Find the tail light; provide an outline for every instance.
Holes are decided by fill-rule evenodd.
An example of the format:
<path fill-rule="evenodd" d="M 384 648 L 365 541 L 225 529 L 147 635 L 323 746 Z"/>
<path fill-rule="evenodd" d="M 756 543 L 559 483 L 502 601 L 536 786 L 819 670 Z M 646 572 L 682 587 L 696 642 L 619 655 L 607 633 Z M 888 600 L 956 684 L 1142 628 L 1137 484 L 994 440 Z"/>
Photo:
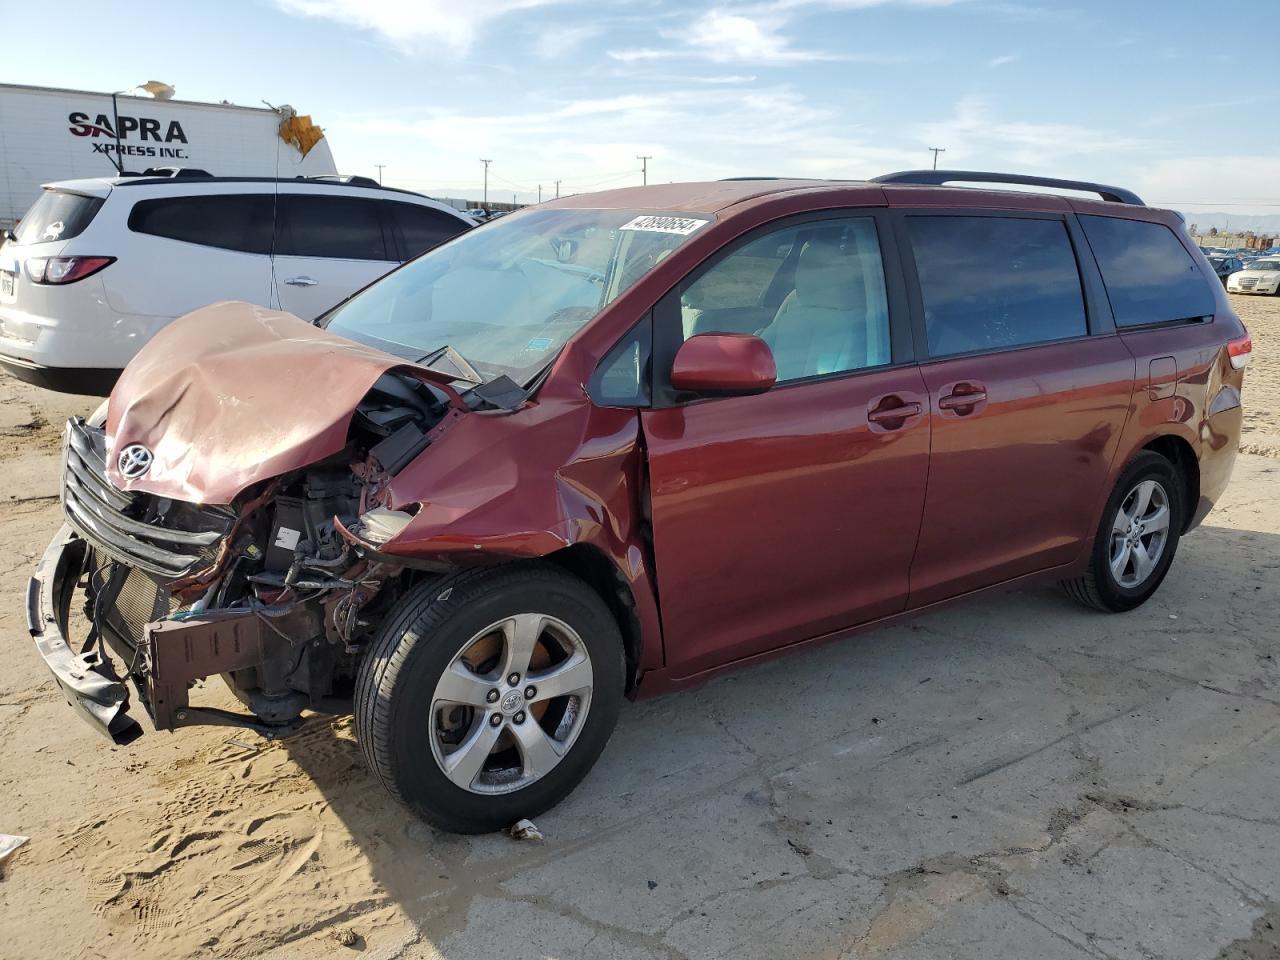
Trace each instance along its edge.
<path fill-rule="evenodd" d="M 101 270 L 117 259 L 113 257 L 72 256 L 66 257 L 31 258 L 26 261 L 26 269 L 31 280 L 37 284 L 64 285 L 83 279 Z"/>
<path fill-rule="evenodd" d="M 1232 367 L 1236 369 L 1243 369 L 1250 362 L 1252 345 L 1250 335 L 1246 334 L 1227 343 L 1227 350 Z"/>

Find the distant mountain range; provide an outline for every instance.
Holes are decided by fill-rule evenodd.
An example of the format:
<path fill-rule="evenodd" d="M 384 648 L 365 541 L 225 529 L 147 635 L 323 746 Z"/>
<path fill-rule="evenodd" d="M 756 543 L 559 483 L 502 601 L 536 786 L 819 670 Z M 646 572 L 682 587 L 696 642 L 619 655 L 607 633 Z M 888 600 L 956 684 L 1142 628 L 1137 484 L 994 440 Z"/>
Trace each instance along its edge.
<path fill-rule="evenodd" d="M 1223 233 L 1228 232 L 1235 233 L 1247 231 L 1280 235 L 1280 214 L 1251 215 L 1216 212 L 1183 212 L 1188 226 L 1195 224 L 1202 232 L 1214 227 Z"/>

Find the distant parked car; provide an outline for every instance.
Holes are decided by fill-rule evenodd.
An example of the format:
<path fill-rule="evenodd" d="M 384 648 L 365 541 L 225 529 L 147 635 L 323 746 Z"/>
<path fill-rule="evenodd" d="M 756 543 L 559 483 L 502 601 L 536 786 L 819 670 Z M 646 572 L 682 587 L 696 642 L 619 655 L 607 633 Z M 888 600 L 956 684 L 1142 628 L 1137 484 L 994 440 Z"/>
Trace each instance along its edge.
<path fill-rule="evenodd" d="M 0 366 L 18 378 L 63 392 L 106 394 L 132 356 L 173 318 L 216 301 L 239 300 L 282 309 L 310 321 L 401 263 L 471 228 L 475 220 L 429 198 L 368 183 L 319 179 L 222 178 L 179 171 L 176 175 L 99 178 L 50 183 L 0 248 Z"/>
<path fill-rule="evenodd" d="M 464 214 L 480 222 L 489 219 L 490 213 L 482 208 L 476 207 L 478 208 L 468 208 Z"/>
<path fill-rule="evenodd" d="M 1256 260 L 1246 268 L 1231 275 L 1227 281 L 1227 291 L 1234 293 L 1248 293 L 1280 295 L 1280 257 L 1275 257 Z"/>
<path fill-rule="evenodd" d="M 1243 269 L 1243 263 L 1239 258 L 1232 256 L 1210 255 L 1208 259 L 1220 281 L 1225 285 L 1229 276 L 1233 273 Z"/>

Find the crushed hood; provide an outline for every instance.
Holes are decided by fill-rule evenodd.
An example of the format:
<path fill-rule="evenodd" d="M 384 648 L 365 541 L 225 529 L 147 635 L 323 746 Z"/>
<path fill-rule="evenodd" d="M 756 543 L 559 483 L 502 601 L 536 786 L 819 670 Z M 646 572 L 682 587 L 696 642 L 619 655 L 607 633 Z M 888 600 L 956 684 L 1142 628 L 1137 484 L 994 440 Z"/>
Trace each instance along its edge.
<path fill-rule="evenodd" d="M 444 378 L 378 350 L 332 335 L 292 315 L 240 302 L 224 302 L 205 307 L 177 319 L 153 338 L 128 365 L 111 394 L 107 423 L 107 467 L 110 480 L 119 487 L 191 502 L 227 504 L 250 485 L 331 456 L 344 448 L 354 409 L 376 380 L 389 369 L 409 367 L 418 378 L 444 384 Z M 126 479 L 119 471 L 119 452 L 133 444 L 142 444 L 154 456 L 148 471 L 138 478 Z"/>

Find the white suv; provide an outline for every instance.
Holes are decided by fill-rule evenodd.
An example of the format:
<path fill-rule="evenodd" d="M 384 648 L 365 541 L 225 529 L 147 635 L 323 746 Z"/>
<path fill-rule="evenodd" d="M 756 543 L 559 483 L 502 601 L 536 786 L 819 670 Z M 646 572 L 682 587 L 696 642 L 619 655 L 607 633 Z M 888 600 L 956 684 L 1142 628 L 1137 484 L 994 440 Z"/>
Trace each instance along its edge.
<path fill-rule="evenodd" d="M 446 205 L 416 194 L 382 187 L 364 178 L 271 179 L 213 177 L 195 171 L 178 171 L 168 175 L 74 180 L 50 184 L 0 248 L 0 365 L 19 378 L 56 391 L 105 394 L 139 348 L 174 318 L 215 301 L 243 300 L 313 319 L 399 264 L 472 227 L 475 221 Z"/>

